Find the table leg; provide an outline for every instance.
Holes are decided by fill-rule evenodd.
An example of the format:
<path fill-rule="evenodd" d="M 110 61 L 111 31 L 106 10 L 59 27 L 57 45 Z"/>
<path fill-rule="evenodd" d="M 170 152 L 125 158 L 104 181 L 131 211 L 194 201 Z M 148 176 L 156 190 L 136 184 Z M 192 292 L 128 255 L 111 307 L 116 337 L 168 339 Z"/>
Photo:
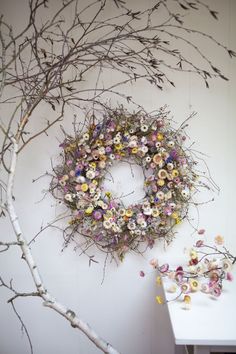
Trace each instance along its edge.
<path fill-rule="evenodd" d="M 210 347 L 206 346 L 194 346 L 194 354 L 210 354 Z"/>

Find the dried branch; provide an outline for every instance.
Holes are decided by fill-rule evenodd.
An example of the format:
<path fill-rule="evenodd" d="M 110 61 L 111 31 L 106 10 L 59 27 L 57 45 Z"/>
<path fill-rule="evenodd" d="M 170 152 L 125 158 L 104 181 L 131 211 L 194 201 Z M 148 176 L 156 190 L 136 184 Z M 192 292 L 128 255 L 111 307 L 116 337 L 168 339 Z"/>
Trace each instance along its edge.
<path fill-rule="evenodd" d="M 131 96 L 124 94 L 123 87 L 135 83 L 139 80 L 145 80 L 161 91 L 166 85 L 175 85 L 171 77 L 172 70 L 193 73 L 203 80 L 208 88 L 209 79 L 220 78 L 226 80 L 225 76 L 216 65 L 195 42 L 189 39 L 188 34 L 192 33 L 211 42 L 224 51 L 232 58 L 236 56 L 235 52 L 219 42 L 208 34 L 184 26 L 183 15 L 192 11 L 198 12 L 203 7 L 213 18 L 217 19 L 217 12 L 199 0 L 190 2 L 186 0 L 161 0 L 146 10 L 134 11 L 131 5 L 122 0 L 89 0 L 79 6 L 76 0 L 61 1 L 29 0 L 28 13 L 24 28 L 16 34 L 11 25 L 6 22 L 4 16 L 0 16 L 0 73 L 1 77 L 0 90 L 0 103 L 1 107 L 0 128 L 2 140 L 0 154 L 0 168 L 4 175 L 0 182 L 1 216 L 8 213 L 16 236 L 16 242 L 0 242 L 0 252 L 8 251 L 11 246 L 19 246 L 32 276 L 37 291 L 30 293 L 19 293 L 2 281 L 2 285 L 13 291 L 14 296 L 9 300 L 28 337 L 31 349 L 33 351 L 30 338 L 21 318 L 14 306 L 14 300 L 19 297 L 37 296 L 44 301 L 44 305 L 53 309 L 67 319 L 72 326 L 82 331 L 105 353 L 118 353 L 114 348 L 99 337 L 88 325 L 78 318 L 72 310 L 68 309 L 55 300 L 47 290 L 41 279 L 30 249 L 30 243 L 37 238 L 38 234 L 28 243 L 23 235 L 14 205 L 13 189 L 16 170 L 17 155 L 35 139 L 44 134 L 48 134 L 52 126 L 60 122 L 67 113 L 74 109 L 89 113 L 99 107 L 109 109 L 108 99 L 115 97 L 128 103 L 135 103 Z M 51 115 L 37 131 L 35 123 L 39 118 L 36 110 L 46 105 L 51 107 Z M 196 55 L 194 63 L 176 47 L 179 42 L 192 49 Z M 119 74 L 113 84 L 107 84 L 106 78 L 111 72 Z M 69 230 L 64 230 L 65 246 L 71 236 Z M 88 83 L 89 74 L 95 77 L 95 85 Z M 112 13 L 106 14 L 107 5 L 113 4 Z M 50 3 L 56 6 L 55 12 L 50 14 Z M 87 253 L 87 246 L 93 245 L 92 241 L 82 250 Z M 81 130 L 86 126 L 85 122 L 80 125 Z M 203 59 L 203 65 L 199 64 L 199 58 Z M 91 255 L 90 262 L 94 261 Z M 89 119 L 85 114 L 85 120 Z"/>
<path fill-rule="evenodd" d="M 16 168 L 18 149 L 18 144 L 14 138 L 12 138 L 12 141 L 14 148 L 12 152 L 12 157 L 10 171 L 8 180 L 7 191 L 7 206 L 10 219 L 11 223 L 22 252 L 23 258 L 26 262 L 31 273 L 34 284 L 37 290 L 37 295 L 44 301 L 43 304 L 45 306 L 51 308 L 69 321 L 72 327 L 80 330 L 101 350 L 105 353 L 113 354 L 118 353 L 111 345 L 98 336 L 96 332 L 89 327 L 89 325 L 79 318 L 75 313 L 75 312 L 67 308 L 55 299 L 49 292 L 46 288 L 38 271 L 38 269 L 30 249 L 26 240 L 23 235 L 19 221 L 14 206 L 13 202 L 12 193 L 14 185 L 14 180 Z M 17 297 L 23 295 L 18 294 L 9 301 L 11 302 Z"/>

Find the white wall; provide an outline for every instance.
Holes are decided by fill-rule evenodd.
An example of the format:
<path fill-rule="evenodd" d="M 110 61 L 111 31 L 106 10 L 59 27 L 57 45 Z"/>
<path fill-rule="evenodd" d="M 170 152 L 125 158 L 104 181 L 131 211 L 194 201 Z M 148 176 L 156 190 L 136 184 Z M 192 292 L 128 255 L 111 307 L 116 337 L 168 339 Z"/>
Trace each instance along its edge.
<path fill-rule="evenodd" d="M 182 257 L 184 245 L 190 245 L 192 241 L 190 225 L 184 224 L 179 227 L 177 236 L 166 252 L 160 244 L 142 257 L 134 254 L 127 255 L 125 261 L 117 267 L 115 263 L 107 264 L 105 280 L 101 285 L 103 274 L 103 263 L 101 255 L 95 254 L 101 262 L 88 267 L 88 258 L 81 256 L 70 247 L 61 254 L 62 238 L 58 232 L 50 230 L 41 235 L 32 249 L 42 276 L 50 291 L 61 301 L 73 309 L 123 354 L 172 354 L 174 350 L 173 338 L 166 308 L 156 305 L 155 298 L 157 291 L 155 284 L 155 273 L 148 267 L 148 262 L 154 255 L 164 260 L 170 260 L 174 257 Z M 220 187 L 221 193 L 215 196 L 215 201 L 200 208 L 200 226 L 207 229 L 208 239 L 220 233 L 225 237 L 228 245 L 236 251 L 236 238 L 234 225 L 236 192 L 235 183 L 236 168 L 235 163 L 236 144 L 234 135 L 236 131 L 236 61 L 231 60 L 219 50 L 206 45 L 206 50 L 217 62 L 229 78 L 230 82 L 214 81 L 209 91 L 205 88 L 204 83 L 194 76 L 174 74 L 176 87 L 160 92 L 142 83 L 132 90 L 133 97 L 149 111 L 168 103 L 177 122 L 182 122 L 192 110 L 197 111 L 199 115 L 190 124 L 189 133 L 197 148 L 209 156 L 207 162 L 214 179 Z M 41 224 L 53 219 L 57 212 L 53 206 L 54 200 L 49 196 L 40 203 L 36 203 L 42 196 L 42 190 L 47 188 L 48 179 L 42 179 L 32 185 L 32 179 L 50 169 L 50 157 L 55 158 L 59 151 L 57 137 L 59 133 L 55 128 L 49 138 L 45 136 L 33 142 L 21 157 L 18 166 L 15 192 L 17 208 L 25 235 L 30 239 L 39 229 Z M 43 308 L 40 300 L 18 299 L 16 306 L 29 330 L 34 348 L 36 354 L 94 354 L 100 351 L 82 334 L 70 327 L 66 321 L 50 310 Z M 234 20 L 236 13 L 236 0 L 207 0 L 209 4 L 220 13 L 219 23 L 208 17 L 204 11 L 199 17 L 193 16 L 186 21 L 189 25 L 197 27 L 214 35 L 232 49 L 236 50 L 236 24 Z M 24 354 L 29 352 L 26 336 L 21 334 L 19 322 L 6 301 L 9 297 L 9 292 L 0 288 L 0 354 Z M 8 280 L 14 277 L 14 284 L 20 291 L 33 290 L 30 275 L 17 250 L 13 249 L 0 255 L 0 269 Z M 24 21 L 24 8 L 26 1 L 1 0 L 1 8 L 16 24 Z M 11 229 L 6 225 L 5 220 L 1 220 L 1 240 L 13 236 Z M 44 118 L 47 113 L 46 109 L 38 112 L 38 118 Z M 147 274 L 145 278 L 139 278 L 139 270 L 144 270 Z"/>

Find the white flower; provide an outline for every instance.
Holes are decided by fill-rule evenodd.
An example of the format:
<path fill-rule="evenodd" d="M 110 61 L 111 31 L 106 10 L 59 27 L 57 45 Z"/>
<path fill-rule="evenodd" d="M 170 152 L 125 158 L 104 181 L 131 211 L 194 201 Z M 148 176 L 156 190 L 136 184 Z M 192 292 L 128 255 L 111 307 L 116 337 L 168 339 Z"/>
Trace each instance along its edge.
<path fill-rule="evenodd" d="M 144 210 L 143 208 L 143 213 L 146 215 L 152 215 L 152 208 L 145 208 Z"/>
<path fill-rule="evenodd" d="M 223 262 L 223 269 L 227 272 L 231 271 L 232 267 L 232 263 L 227 259 L 226 258 Z"/>
<path fill-rule="evenodd" d="M 142 209 L 150 208 L 150 203 L 148 201 L 144 201 L 142 207 Z"/>
<path fill-rule="evenodd" d="M 89 140 L 89 134 L 87 133 L 86 132 L 83 136 L 83 138 L 85 141 Z"/>
<path fill-rule="evenodd" d="M 169 170 L 173 170 L 174 166 L 173 163 L 167 163 L 167 169 Z"/>
<path fill-rule="evenodd" d="M 92 178 L 93 180 L 95 176 L 95 172 L 93 170 L 89 170 L 86 172 L 86 176 L 87 178 L 92 180 Z"/>
<path fill-rule="evenodd" d="M 76 182 L 79 183 L 84 183 L 85 181 L 85 177 L 83 176 L 79 176 L 76 178 Z"/>
<path fill-rule="evenodd" d="M 145 144 L 147 143 L 147 139 L 144 135 L 141 139 L 141 141 L 144 145 Z"/>
<path fill-rule="evenodd" d="M 156 197 L 161 200 L 163 200 L 165 197 L 164 193 L 161 191 L 160 191 L 156 193 Z"/>
<path fill-rule="evenodd" d="M 170 207 L 173 211 L 176 207 L 176 204 L 173 202 L 169 204 Z"/>
<path fill-rule="evenodd" d="M 169 190 L 165 195 L 165 200 L 167 200 L 171 199 L 172 195 L 172 192 Z"/>
<path fill-rule="evenodd" d="M 145 159 L 145 160 L 147 163 L 151 162 L 151 157 L 149 156 L 148 155 Z"/>
<path fill-rule="evenodd" d="M 111 160 L 114 160 L 115 159 L 115 155 L 114 154 L 110 154 L 109 156 Z"/>
<path fill-rule="evenodd" d="M 140 128 L 142 132 L 147 132 L 148 130 L 148 126 L 145 124 L 141 125 L 141 128 Z"/>
<path fill-rule="evenodd" d="M 137 141 L 135 140 L 131 140 L 128 144 L 129 147 L 132 148 L 137 147 Z"/>
<path fill-rule="evenodd" d="M 96 193 L 93 197 L 94 202 L 95 201 L 99 200 L 99 199 L 101 195 L 100 191 L 99 193 Z"/>
<path fill-rule="evenodd" d="M 85 148 L 86 153 L 91 153 L 91 149 L 90 146 L 87 145 L 83 148 Z"/>
<path fill-rule="evenodd" d="M 169 141 L 167 145 L 169 146 L 167 147 L 173 148 L 175 144 L 174 141 Z"/>
<path fill-rule="evenodd" d="M 141 150 L 144 154 L 148 152 L 148 147 L 147 146 L 143 146 L 142 145 Z"/>
<path fill-rule="evenodd" d="M 146 228 L 147 224 L 147 223 L 144 219 L 141 224 L 140 223 L 141 228 Z"/>
<path fill-rule="evenodd" d="M 161 146 L 161 142 L 156 142 L 156 144 L 155 145 L 158 150 Z"/>
<path fill-rule="evenodd" d="M 104 155 L 105 153 L 105 149 L 102 145 L 102 147 L 100 147 L 99 146 L 98 151 L 100 155 Z"/>
<path fill-rule="evenodd" d="M 113 140 L 114 145 L 115 144 L 119 144 L 120 142 L 120 138 L 116 136 Z"/>
<path fill-rule="evenodd" d="M 64 198 L 65 198 L 66 201 L 73 202 L 73 199 L 71 194 L 66 194 Z"/>
<path fill-rule="evenodd" d="M 127 228 L 130 230 L 135 230 L 136 228 L 136 224 L 134 222 L 130 221 L 127 225 Z"/>
<path fill-rule="evenodd" d="M 182 190 L 181 194 L 183 198 L 188 198 L 189 194 L 189 191 L 185 189 L 183 190 Z"/>
<path fill-rule="evenodd" d="M 108 220 L 104 220 L 106 221 L 103 221 L 103 225 L 105 229 L 110 229 L 112 227 L 112 223 Z"/>

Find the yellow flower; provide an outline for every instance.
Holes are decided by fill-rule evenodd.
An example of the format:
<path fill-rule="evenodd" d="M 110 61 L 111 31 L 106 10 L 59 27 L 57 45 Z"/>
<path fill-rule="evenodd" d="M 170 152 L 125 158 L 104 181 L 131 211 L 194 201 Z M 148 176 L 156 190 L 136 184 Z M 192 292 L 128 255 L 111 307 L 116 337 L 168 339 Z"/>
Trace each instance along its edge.
<path fill-rule="evenodd" d="M 176 224 L 180 224 L 181 223 L 181 219 L 180 218 L 176 218 L 175 221 Z"/>
<path fill-rule="evenodd" d="M 172 218 L 174 219 L 178 219 L 179 215 L 177 212 L 173 212 L 171 215 Z"/>
<path fill-rule="evenodd" d="M 101 161 L 106 161 L 107 159 L 106 155 L 100 155 L 99 158 Z"/>
<path fill-rule="evenodd" d="M 191 259 L 197 259 L 198 257 L 197 252 L 193 249 L 190 250 L 190 255 Z"/>
<path fill-rule="evenodd" d="M 88 189 L 89 188 L 87 184 L 85 183 L 84 182 L 81 186 L 81 190 L 84 192 L 86 192 Z"/>
<path fill-rule="evenodd" d="M 70 178 L 69 177 L 68 175 L 63 175 L 63 178 L 62 176 L 61 180 L 66 181 Z"/>
<path fill-rule="evenodd" d="M 112 218 L 113 215 L 111 211 L 110 210 L 106 211 L 106 212 L 103 216 L 104 220 L 108 220 Z"/>
<path fill-rule="evenodd" d="M 157 139 L 158 141 L 162 141 L 164 138 L 163 134 L 162 133 L 158 133 L 157 135 Z"/>
<path fill-rule="evenodd" d="M 138 148 L 137 147 L 133 147 L 135 148 L 132 148 L 131 152 L 133 153 L 131 154 L 136 154 L 138 152 Z"/>
<path fill-rule="evenodd" d="M 174 178 L 179 176 L 179 174 L 178 170 L 174 169 L 172 172 L 173 179 Z"/>
<path fill-rule="evenodd" d="M 190 283 L 191 290 L 194 291 L 198 291 L 200 286 L 199 287 L 199 282 L 195 279 L 190 279 L 189 283 Z"/>
<path fill-rule="evenodd" d="M 102 140 L 96 140 L 95 143 L 97 146 L 102 146 L 103 144 Z"/>
<path fill-rule="evenodd" d="M 105 191 L 105 195 L 109 198 L 111 198 L 112 195 L 111 192 L 107 191 L 106 193 Z"/>
<path fill-rule="evenodd" d="M 127 209 L 125 213 L 125 214 L 127 217 L 131 217 L 133 215 L 133 211 L 131 209 Z"/>
<path fill-rule="evenodd" d="M 93 206 L 89 206 L 85 211 L 86 214 L 91 214 L 93 212 L 94 208 Z"/>
<path fill-rule="evenodd" d="M 187 305 L 191 304 L 191 297 L 189 295 L 185 295 L 184 298 L 184 299 L 185 304 L 189 304 Z"/>
<path fill-rule="evenodd" d="M 98 181 L 96 180 L 92 180 L 92 182 L 94 185 L 98 185 Z"/>
<path fill-rule="evenodd" d="M 91 168 L 95 169 L 96 167 L 96 163 L 94 162 L 92 162 L 89 164 Z"/>
<path fill-rule="evenodd" d="M 153 208 L 152 211 L 152 216 L 154 217 L 158 217 L 160 213 L 158 209 L 157 208 Z"/>
<path fill-rule="evenodd" d="M 121 150 L 123 147 L 123 145 L 121 144 L 116 144 L 115 146 L 116 150 Z"/>
<path fill-rule="evenodd" d="M 102 200 L 98 200 L 97 203 L 98 206 L 102 207 L 102 206 L 104 202 Z"/>
<path fill-rule="evenodd" d="M 157 276 L 156 281 L 157 285 L 160 285 L 158 286 L 162 285 L 162 280 L 161 276 Z"/>
<path fill-rule="evenodd" d="M 158 179 L 157 184 L 159 186 L 163 186 L 165 183 L 166 182 L 162 179 Z"/>
<path fill-rule="evenodd" d="M 159 304 L 163 304 L 164 302 L 162 296 L 156 296 L 156 302 Z"/>

